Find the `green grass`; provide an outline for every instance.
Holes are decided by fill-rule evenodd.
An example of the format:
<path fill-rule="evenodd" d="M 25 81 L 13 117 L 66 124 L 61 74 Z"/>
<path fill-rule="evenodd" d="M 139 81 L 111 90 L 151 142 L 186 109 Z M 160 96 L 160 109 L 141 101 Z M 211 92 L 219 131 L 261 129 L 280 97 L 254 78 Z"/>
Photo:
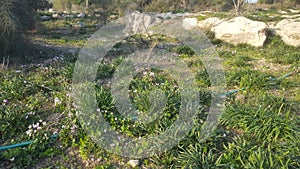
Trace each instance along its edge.
<path fill-rule="evenodd" d="M 205 16 L 200 15 L 198 16 L 197 17 L 198 21 L 204 20 L 211 17 L 216 17 L 220 19 L 229 19 L 234 17 L 234 15 L 230 13 L 226 12 L 216 12 L 218 13 L 213 12 L 215 13 L 209 13 L 205 14 Z"/>
<path fill-rule="evenodd" d="M 228 96 L 225 103 L 226 107 L 223 115 L 217 128 L 209 139 L 204 142 L 199 142 L 201 134 L 201 126 L 211 103 L 211 96 L 209 76 L 201 61 L 188 47 L 180 45 L 169 47 L 165 50 L 177 53 L 179 58 L 188 65 L 192 72 L 196 74 L 196 82 L 199 88 L 200 103 L 204 106 L 197 115 L 198 118 L 194 126 L 184 139 L 168 151 L 140 160 L 142 166 L 146 168 L 292 168 L 299 168 L 300 126 L 299 105 L 300 97 L 299 88 L 300 84 L 299 69 L 299 48 L 287 46 L 277 37 L 271 36 L 263 48 L 255 48 L 244 44 L 235 46 L 216 40 L 210 35 L 223 62 L 225 69 L 227 89 L 246 89 Z M 130 168 L 127 162 L 131 159 L 112 154 L 94 142 L 85 131 L 77 118 L 74 106 L 69 103 L 73 70 L 77 55 L 68 54 L 63 51 L 50 50 L 46 48 L 42 51 L 51 58 L 62 55 L 64 59 L 43 64 L 43 60 L 39 55 L 30 57 L 37 63 L 14 64 L 7 69 L 1 69 L 0 74 L 0 145 L 7 145 L 29 140 L 37 141 L 28 147 L 8 150 L 0 152 L 0 168 L 54 168 L 97 168 L 101 169 L 124 168 Z M 110 51 L 106 62 L 99 65 L 97 77 L 96 94 L 98 105 L 106 121 L 118 131 L 133 137 L 146 136 L 150 133 L 158 134 L 163 131 L 177 119 L 180 106 L 180 91 L 175 80 L 165 72 L 156 69 L 142 70 L 131 81 L 129 89 L 130 101 L 140 112 L 147 113 L 150 107 L 151 99 L 150 92 L 157 88 L 161 89 L 167 98 L 166 107 L 158 120 L 148 124 L 136 123 L 116 111 L 109 84 L 105 81 L 111 77 L 120 63 L 136 48 L 147 48 L 156 43 L 164 42 L 177 43 L 175 39 L 157 35 L 150 40 L 143 36 L 135 36 L 128 38 L 126 42 L 116 44 L 117 51 Z M 39 42 L 65 47 L 74 47 L 82 46 L 93 30 L 89 28 L 83 30 L 72 30 L 67 35 L 56 31 L 61 28 L 66 28 L 69 22 L 75 21 L 56 20 L 54 25 L 45 22 L 46 33 L 34 35 Z M 289 72 L 295 72 L 288 77 L 274 81 L 269 80 Z M 59 138 L 55 140 L 49 140 L 49 136 L 59 131 Z M 55 98 L 59 98 L 63 103 L 57 105 L 53 104 Z M 148 42 L 148 45 L 141 44 L 141 39 Z M 41 129 L 33 128 L 38 122 Z"/>
<path fill-rule="evenodd" d="M 246 14 L 246 17 L 252 20 L 266 22 L 277 22 L 281 20 L 282 18 L 282 14 L 279 13 L 278 10 L 274 9 L 269 9 L 271 10 L 255 11 L 248 14 Z"/>

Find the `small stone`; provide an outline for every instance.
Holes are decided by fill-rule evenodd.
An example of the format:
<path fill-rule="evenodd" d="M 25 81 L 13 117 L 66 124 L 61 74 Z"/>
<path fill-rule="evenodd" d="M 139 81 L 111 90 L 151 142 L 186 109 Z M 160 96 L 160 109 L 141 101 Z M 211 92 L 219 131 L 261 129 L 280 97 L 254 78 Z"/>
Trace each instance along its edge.
<path fill-rule="evenodd" d="M 49 12 L 50 13 L 54 13 L 55 12 L 52 7 L 51 9 L 50 7 Z"/>
<path fill-rule="evenodd" d="M 74 18 L 76 16 L 72 15 L 65 15 L 65 18 Z"/>
<path fill-rule="evenodd" d="M 86 26 L 87 25 L 83 22 L 79 22 L 79 20 L 74 26 L 74 27 L 79 28 L 85 28 Z"/>
<path fill-rule="evenodd" d="M 127 165 L 128 163 L 131 167 L 135 168 L 134 167 L 138 166 L 140 162 L 138 161 L 140 160 L 132 160 L 128 161 Z"/>
<path fill-rule="evenodd" d="M 53 14 L 52 17 L 55 18 L 59 18 L 60 17 L 59 14 Z"/>
<path fill-rule="evenodd" d="M 84 18 L 86 15 L 83 13 L 81 13 L 76 16 L 79 18 Z"/>
<path fill-rule="evenodd" d="M 42 21 L 46 21 L 51 19 L 51 17 L 49 16 L 45 16 L 47 15 L 43 16 L 40 17 Z"/>

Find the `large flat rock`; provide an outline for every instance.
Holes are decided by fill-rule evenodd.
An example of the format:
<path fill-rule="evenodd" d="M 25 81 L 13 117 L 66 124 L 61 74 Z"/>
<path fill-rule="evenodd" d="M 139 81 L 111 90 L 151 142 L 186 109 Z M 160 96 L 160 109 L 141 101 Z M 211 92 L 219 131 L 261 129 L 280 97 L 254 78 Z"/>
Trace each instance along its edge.
<path fill-rule="evenodd" d="M 267 26 L 265 23 L 257 21 L 253 21 L 244 17 L 236 17 L 230 20 L 224 21 L 223 21 L 215 26 L 211 30 L 215 32 L 215 37 L 229 43 L 234 44 L 240 44 L 244 43 L 257 47 L 262 47 L 266 39 L 266 30 Z"/>
<path fill-rule="evenodd" d="M 220 19 L 216 17 L 212 17 L 210 18 L 209 18 L 202 20 L 198 22 L 198 26 L 203 29 L 210 29 L 216 26 L 225 20 L 221 19 Z"/>
<path fill-rule="evenodd" d="M 276 34 L 280 36 L 285 43 L 292 46 L 300 46 L 300 19 L 285 19 L 281 21 L 274 27 Z"/>

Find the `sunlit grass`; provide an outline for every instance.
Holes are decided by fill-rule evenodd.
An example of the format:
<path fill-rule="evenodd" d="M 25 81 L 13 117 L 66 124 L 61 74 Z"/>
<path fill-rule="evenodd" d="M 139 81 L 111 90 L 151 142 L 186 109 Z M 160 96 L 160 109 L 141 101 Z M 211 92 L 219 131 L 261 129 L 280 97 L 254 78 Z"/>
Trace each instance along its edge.
<path fill-rule="evenodd" d="M 147 168 L 290 168 L 299 168 L 300 127 L 299 108 L 300 95 L 299 90 L 300 83 L 299 70 L 299 48 L 287 46 L 277 37 L 273 37 L 261 48 L 256 48 L 246 45 L 232 45 L 219 41 L 213 40 L 220 56 L 224 61 L 227 89 L 246 89 L 228 96 L 223 116 L 216 130 L 209 139 L 204 142 L 199 142 L 202 122 L 211 103 L 210 84 L 209 77 L 200 58 L 183 45 L 174 46 L 168 50 L 177 53 L 178 58 L 185 62 L 196 75 L 195 79 L 199 89 L 200 102 L 203 106 L 203 112 L 198 114 L 198 120 L 186 137 L 170 150 L 159 155 L 144 159 L 140 159 L 141 165 Z M 83 129 L 78 119 L 73 105 L 69 103 L 73 69 L 77 57 L 63 53 L 63 59 L 54 59 L 49 63 L 19 65 L 8 69 L 0 69 L 0 145 L 7 145 L 29 140 L 37 140 L 34 144 L 26 148 L 19 148 L 0 152 L 0 167 L 8 166 L 18 168 L 31 167 L 50 159 L 44 167 L 84 167 L 88 162 L 91 168 L 129 168 L 126 164 L 129 159 L 111 154 L 95 143 Z M 111 95 L 110 86 L 107 80 L 112 77 L 115 70 L 132 49 L 150 47 L 140 44 L 139 38 L 146 38 L 142 36 L 129 38 L 128 43 L 119 43 L 114 47 L 120 49 L 116 52 L 111 52 L 105 63 L 99 65 L 96 81 L 96 95 L 100 111 L 108 122 L 117 130 L 132 137 L 146 136 L 150 133 L 158 134 L 171 124 L 176 119 L 180 105 L 180 95 L 176 82 L 167 74 L 156 69 L 142 70 L 131 81 L 129 91 L 131 103 L 141 112 L 148 113 L 150 101 L 149 93 L 158 87 L 163 91 L 168 99 L 167 105 L 159 119 L 147 125 L 138 123 L 119 114 L 114 106 L 114 100 Z M 90 30 L 75 30 L 65 35 L 58 33 L 49 32 L 39 39 L 44 43 L 61 46 L 82 46 L 90 35 Z M 53 25 L 45 22 L 46 29 L 53 30 L 63 27 L 68 27 L 69 21 L 62 20 Z M 160 41 L 176 43 L 174 39 L 157 36 L 154 41 Z M 290 72 L 294 72 L 289 77 L 276 80 L 270 80 Z M 48 140 L 53 133 L 59 133 L 59 140 Z M 61 53 L 46 50 L 42 52 L 56 56 Z M 61 103 L 55 105 L 55 99 L 59 99 Z"/>

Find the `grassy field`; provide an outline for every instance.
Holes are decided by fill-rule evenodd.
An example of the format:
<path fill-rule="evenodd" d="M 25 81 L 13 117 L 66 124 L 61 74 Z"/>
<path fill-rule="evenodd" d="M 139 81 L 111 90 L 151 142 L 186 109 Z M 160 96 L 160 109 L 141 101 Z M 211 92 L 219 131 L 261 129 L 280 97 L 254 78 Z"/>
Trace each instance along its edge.
<path fill-rule="evenodd" d="M 206 71 L 199 57 L 194 55 L 189 49 L 181 45 L 173 46 L 168 49 L 176 53 L 191 69 L 195 74 L 200 96 L 200 101 L 204 108 L 199 115 L 199 123 L 193 127 L 186 137 L 170 150 L 161 154 L 140 160 L 140 164 L 136 168 L 254 168 L 288 168 L 295 169 L 300 168 L 300 113 L 299 109 L 300 95 L 300 78 L 299 74 L 300 58 L 300 48 L 288 46 L 277 36 L 269 36 L 265 47 L 255 48 L 244 44 L 235 46 L 216 40 L 211 32 L 206 32 L 223 61 L 225 69 L 227 90 L 245 89 L 227 96 L 225 104 L 226 108 L 218 126 L 210 138 L 203 143 L 199 142 L 201 123 L 201 119 L 210 105 L 211 94 L 209 90 L 210 82 Z M 33 42 L 39 47 L 36 55 L 23 58 L 11 58 L 10 64 L 1 68 L 0 77 L 0 145 L 8 145 L 30 140 L 35 142 L 27 147 L 12 149 L 0 152 L 0 168 L 94 168 L 98 169 L 131 168 L 127 163 L 131 159 L 118 156 L 110 153 L 93 142 L 83 129 L 78 119 L 70 97 L 73 69 L 80 49 L 86 42 L 92 33 L 98 29 L 94 25 L 98 21 L 90 17 L 82 20 L 76 19 L 59 19 L 42 22 L 39 31 L 31 35 Z M 128 135 L 137 137 L 164 131 L 177 117 L 180 99 L 176 82 L 163 72 L 155 69 L 141 71 L 131 82 L 129 91 L 132 103 L 141 111 L 146 111 L 150 104 L 147 97 L 149 93 L 156 85 L 167 94 L 168 102 L 161 119 L 147 125 L 143 124 L 136 124 L 116 112 L 110 90 L 110 86 L 106 83 L 96 83 L 96 96 L 101 112 L 107 121 L 117 130 Z M 148 48 L 155 42 L 172 42 L 177 41 L 159 35 L 151 41 L 145 37 L 133 36 L 123 44 L 117 44 L 118 52 L 112 53 L 107 62 L 99 65 L 97 81 L 101 82 L 112 76 L 116 68 L 127 55 L 123 47 L 142 48 Z M 87 27 L 83 29 L 70 27 L 79 20 L 87 23 Z M 141 44 L 141 39 L 149 42 L 147 46 Z M 59 134 L 58 138 L 50 138 L 54 134 Z M 289 73 L 287 77 L 277 78 Z M 262 19 L 266 15 L 258 14 Z"/>

